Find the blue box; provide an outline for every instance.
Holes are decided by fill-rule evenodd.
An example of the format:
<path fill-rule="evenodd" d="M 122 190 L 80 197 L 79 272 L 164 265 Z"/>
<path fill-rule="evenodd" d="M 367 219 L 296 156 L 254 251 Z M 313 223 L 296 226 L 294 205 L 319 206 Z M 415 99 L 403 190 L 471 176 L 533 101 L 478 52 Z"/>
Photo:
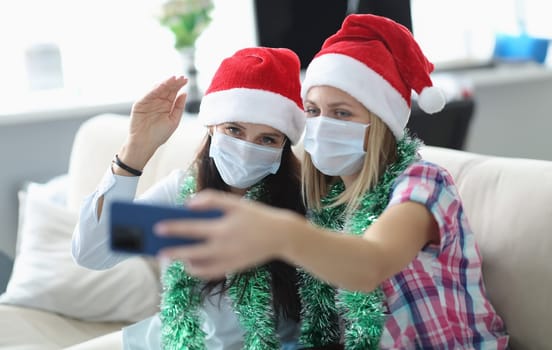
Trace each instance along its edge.
<path fill-rule="evenodd" d="M 533 61 L 544 64 L 547 54 L 550 39 L 532 37 L 526 34 L 517 35 L 497 34 L 495 37 L 495 46 L 493 56 L 496 60 L 513 61 Z"/>

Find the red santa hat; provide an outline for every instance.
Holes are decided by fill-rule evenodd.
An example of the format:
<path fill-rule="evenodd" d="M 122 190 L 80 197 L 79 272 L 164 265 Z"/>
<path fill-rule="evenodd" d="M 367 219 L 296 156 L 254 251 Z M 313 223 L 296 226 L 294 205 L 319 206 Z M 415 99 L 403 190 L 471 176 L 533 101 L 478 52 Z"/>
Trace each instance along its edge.
<path fill-rule="evenodd" d="M 335 87 L 348 93 L 383 120 L 397 138 L 402 136 L 410 115 L 412 89 L 418 94 L 418 103 L 421 109 L 427 113 L 434 113 L 442 110 L 446 101 L 441 90 L 433 86 L 430 76 L 433 66 L 424 55 L 408 29 L 401 25 L 387 18 L 368 14 L 354 14 L 347 16 L 340 29 L 325 41 L 321 49 L 308 66 L 302 88 L 303 100 L 311 87 L 323 85 Z"/>
<path fill-rule="evenodd" d="M 300 61 L 296 54 L 289 49 L 279 48 L 254 47 L 240 50 L 230 57 L 224 59 L 215 74 L 202 100 L 198 117 L 204 125 L 214 125 L 226 122 L 243 122 L 256 123 L 268 125 L 282 132 L 295 144 L 300 138 L 304 128 L 305 119 L 300 92 Z"/>

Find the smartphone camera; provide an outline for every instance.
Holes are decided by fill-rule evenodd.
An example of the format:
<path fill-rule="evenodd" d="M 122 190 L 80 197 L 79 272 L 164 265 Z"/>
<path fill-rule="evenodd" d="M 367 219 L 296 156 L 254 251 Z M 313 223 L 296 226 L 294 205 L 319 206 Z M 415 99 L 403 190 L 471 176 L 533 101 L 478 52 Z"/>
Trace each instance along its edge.
<path fill-rule="evenodd" d="M 122 226 L 118 225 L 113 227 L 111 242 L 112 248 L 125 251 L 132 252 L 141 252 L 144 248 L 144 235 L 143 230 L 138 227 L 126 226 Z"/>

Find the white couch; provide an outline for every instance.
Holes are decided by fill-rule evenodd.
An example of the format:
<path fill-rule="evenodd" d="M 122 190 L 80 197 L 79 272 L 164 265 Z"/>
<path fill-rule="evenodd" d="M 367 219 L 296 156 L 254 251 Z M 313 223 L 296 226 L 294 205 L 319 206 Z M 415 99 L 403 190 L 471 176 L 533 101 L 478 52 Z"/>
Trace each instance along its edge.
<path fill-rule="evenodd" d="M 76 212 L 83 197 L 92 192 L 126 135 L 128 117 L 104 114 L 91 119 L 83 124 L 75 138 L 67 178 L 57 180 L 63 196 L 45 185 L 37 185 L 20 194 L 22 215 L 18 243 L 18 254 L 7 292 L 0 299 L 0 348 L 25 350 L 38 349 L 44 350 L 64 348 L 118 330 L 122 326 L 156 311 L 159 295 L 158 271 L 154 262 L 137 258 L 115 271 L 94 272 L 78 268 L 68 259 L 70 232 L 54 238 L 64 242 L 55 247 L 51 246 L 51 238 L 38 244 L 28 237 L 43 236 L 45 231 L 69 230 L 76 220 Z M 425 146 L 422 151 L 424 158 L 445 166 L 452 174 L 459 188 L 468 216 L 476 234 L 484 260 L 484 276 L 490 298 L 505 321 L 511 336 L 512 349 L 546 349 L 552 347 L 548 341 L 552 328 L 552 172 L 552 162 L 534 160 L 491 157 L 464 152 Z M 205 131 L 193 117 L 185 116 L 175 135 L 155 155 L 146 168 L 139 185 L 139 193 L 175 168 L 188 166 Z M 44 197 L 57 198 L 62 215 L 45 210 L 48 224 L 30 224 L 43 210 Z M 44 262 L 54 262 L 46 273 L 37 267 L 36 255 Z M 63 224 L 51 226 L 57 220 Z"/>

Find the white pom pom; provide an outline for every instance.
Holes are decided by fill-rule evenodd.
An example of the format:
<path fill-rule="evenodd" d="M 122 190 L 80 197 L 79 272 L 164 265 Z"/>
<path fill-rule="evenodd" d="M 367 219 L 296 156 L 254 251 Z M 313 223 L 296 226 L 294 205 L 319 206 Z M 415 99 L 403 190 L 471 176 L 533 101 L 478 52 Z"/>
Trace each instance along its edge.
<path fill-rule="evenodd" d="M 437 113 L 443 109 L 445 105 L 446 101 L 445 97 L 441 89 L 437 87 L 433 86 L 431 87 L 425 87 L 419 95 L 417 101 L 420 108 L 425 112 L 429 114 Z"/>

